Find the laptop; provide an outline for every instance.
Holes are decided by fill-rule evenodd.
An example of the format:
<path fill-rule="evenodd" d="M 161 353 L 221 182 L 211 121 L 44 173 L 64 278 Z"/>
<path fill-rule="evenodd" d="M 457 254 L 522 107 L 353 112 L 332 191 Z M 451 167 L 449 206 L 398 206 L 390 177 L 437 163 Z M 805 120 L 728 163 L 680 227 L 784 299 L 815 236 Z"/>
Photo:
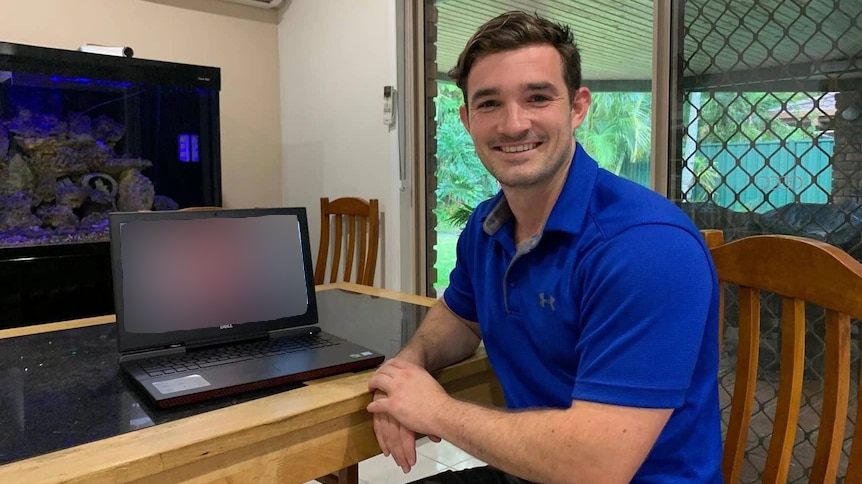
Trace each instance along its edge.
<path fill-rule="evenodd" d="M 324 332 L 318 326 L 318 314 L 305 208 L 267 208 L 182 211 L 110 213 L 110 231 L 112 266 L 120 366 L 159 407 L 169 407 L 268 387 L 372 368 L 382 363 L 385 355 Z"/>

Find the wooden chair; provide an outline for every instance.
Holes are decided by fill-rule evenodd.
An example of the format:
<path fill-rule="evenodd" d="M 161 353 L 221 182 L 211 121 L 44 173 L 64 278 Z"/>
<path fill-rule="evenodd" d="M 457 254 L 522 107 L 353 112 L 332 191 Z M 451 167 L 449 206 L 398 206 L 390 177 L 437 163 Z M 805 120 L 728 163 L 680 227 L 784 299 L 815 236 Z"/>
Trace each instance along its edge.
<path fill-rule="evenodd" d="M 353 197 L 338 198 L 330 202 L 329 198 L 323 197 L 321 201 L 321 209 L 320 240 L 314 277 L 315 284 L 332 283 L 338 281 L 338 273 L 341 266 L 341 252 L 346 246 L 346 257 L 342 271 L 342 280 L 370 286 L 374 286 L 380 225 L 379 218 L 379 203 L 377 199 L 365 200 Z M 325 484 L 355 484 L 359 482 L 358 465 L 351 465 L 335 473 L 316 478 L 318 482 Z M 333 248 L 328 281 L 326 277 L 326 269 L 330 248 Z M 330 243 L 330 230 L 334 224 L 334 237 Z M 352 279 L 354 265 L 356 269 L 356 280 Z"/>
<path fill-rule="evenodd" d="M 373 286 L 378 251 L 379 221 L 379 205 L 377 199 L 365 200 L 352 197 L 339 198 L 331 202 L 325 196 L 321 201 L 320 243 L 314 277 L 315 284 L 332 283 L 338 281 L 338 273 L 341 266 L 342 247 L 346 247 L 346 259 L 343 265 L 342 281 L 353 282 L 364 285 Z M 331 267 L 328 280 L 326 278 L 326 269 L 330 247 L 330 228 L 334 223 L 334 239 L 332 245 Z M 356 280 L 352 279 L 354 266 L 356 266 Z"/>
<path fill-rule="evenodd" d="M 723 245 L 720 231 L 704 231 L 722 285 L 729 283 L 739 286 L 739 327 L 736 372 L 722 466 L 726 483 L 739 483 L 751 423 L 758 373 L 760 329 L 760 290 L 781 295 L 781 341 L 777 396 L 770 440 L 760 483 L 783 483 L 787 481 L 795 444 L 795 432 L 800 424 L 805 356 L 806 302 L 825 308 L 825 345 L 824 380 L 818 432 L 809 483 L 835 483 L 837 478 L 845 439 L 850 387 L 850 318 L 862 319 L 862 265 L 840 249 L 819 241 L 783 235 L 750 236 Z M 857 405 L 852 444 L 845 474 L 847 483 L 862 483 L 862 406 Z M 720 319 L 724 327 L 724 291 L 722 286 L 722 311 Z M 862 385 L 860 385 L 857 401 L 862 397 Z"/>

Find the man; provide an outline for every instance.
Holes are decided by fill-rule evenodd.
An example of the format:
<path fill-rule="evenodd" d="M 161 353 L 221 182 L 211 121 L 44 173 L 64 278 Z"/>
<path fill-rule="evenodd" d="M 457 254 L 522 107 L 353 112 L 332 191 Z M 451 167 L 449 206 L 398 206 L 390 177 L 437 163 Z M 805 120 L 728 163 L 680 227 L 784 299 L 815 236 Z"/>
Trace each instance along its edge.
<path fill-rule="evenodd" d="M 431 477 L 426 482 L 720 483 L 721 442 L 717 390 L 718 340 L 717 336 L 718 286 L 706 247 L 689 219 L 671 203 L 653 192 L 601 170 L 573 139 L 573 131 L 582 123 L 591 102 L 590 90 L 580 86 L 580 59 L 568 28 L 522 12 L 509 12 L 484 24 L 468 43 L 452 73 L 464 95 L 461 117 L 483 164 L 501 185 L 500 194 L 478 206 L 460 237 L 450 285 L 401 353 L 381 366 L 368 384 L 375 397 L 369 406 L 380 447 L 407 472 L 415 462 L 415 432 L 450 441 L 491 466 Z M 472 355 L 481 339 L 503 387 L 507 410 L 490 409 L 450 398 L 428 372 Z"/>

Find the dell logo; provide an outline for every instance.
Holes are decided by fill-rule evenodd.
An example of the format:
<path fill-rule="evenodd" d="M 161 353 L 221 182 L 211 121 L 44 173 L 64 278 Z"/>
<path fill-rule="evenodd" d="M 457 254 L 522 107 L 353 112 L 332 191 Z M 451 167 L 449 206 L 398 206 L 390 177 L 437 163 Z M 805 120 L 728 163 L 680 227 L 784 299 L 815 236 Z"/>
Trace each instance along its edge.
<path fill-rule="evenodd" d="M 232 329 L 233 327 L 233 325 L 231 324 L 220 325 L 219 329 Z"/>

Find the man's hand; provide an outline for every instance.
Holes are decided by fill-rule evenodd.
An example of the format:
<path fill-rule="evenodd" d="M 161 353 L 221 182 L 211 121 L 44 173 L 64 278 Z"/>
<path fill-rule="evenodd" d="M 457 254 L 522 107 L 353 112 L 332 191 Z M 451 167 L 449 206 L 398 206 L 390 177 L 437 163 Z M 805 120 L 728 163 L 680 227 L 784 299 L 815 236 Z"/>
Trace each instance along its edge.
<path fill-rule="evenodd" d="M 385 456 L 392 456 L 398 466 L 406 473 L 416 464 L 416 437 L 413 431 L 403 426 L 395 419 L 385 413 L 373 413 L 373 427 L 379 445 Z M 378 389 L 374 394 L 373 400 L 377 401 L 387 395 Z"/>
<path fill-rule="evenodd" d="M 427 372 L 424 368 L 436 369 L 455 363 L 474 353 L 480 341 L 478 324 L 458 318 L 440 299 L 429 311 L 414 335 L 395 357 L 382 365 L 368 386 L 375 395 L 367 410 L 373 413 L 374 429 L 379 445 L 386 456 L 391 455 L 399 466 L 407 473 L 416 461 L 415 431 L 420 432 L 425 428 L 413 427 L 389 411 L 393 401 L 396 407 L 410 406 L 414 403 L 397 404 L 417 388 L 430 388 L 446 398 L 445 392 Z M 407 392 L 400 390 L 401 378 L 394 376 L 406 368 L 410 368 L 403 375 L 417 374 L 425 378 L 405 380 L 404 384 L 412 388 Z M 441 441 L 433 431 L 427 436 L 434 442 Z M 427 384 L 415 386 L 419 379 Z M 426 402 L 421 402 L 421 408 L 426 408 Z"/>
<path fill-rule="evenodd" d="M 407 473 L 416 462 L 415 441 L 415 432 L 427 434 L 432 441 L 439 442 L 433 424 L 445 404 L 450 398 L 445 391 L 428 372 L 419 366 L 401 359 L 393 358 L 379 368 L 369 383 L 369 389 L 374 392 L 374 400 L 367 406 L 368 411 L 374 414 L 374 429 L 380 446 L 385 455 L 392 455 L 398 465 Z"/>

